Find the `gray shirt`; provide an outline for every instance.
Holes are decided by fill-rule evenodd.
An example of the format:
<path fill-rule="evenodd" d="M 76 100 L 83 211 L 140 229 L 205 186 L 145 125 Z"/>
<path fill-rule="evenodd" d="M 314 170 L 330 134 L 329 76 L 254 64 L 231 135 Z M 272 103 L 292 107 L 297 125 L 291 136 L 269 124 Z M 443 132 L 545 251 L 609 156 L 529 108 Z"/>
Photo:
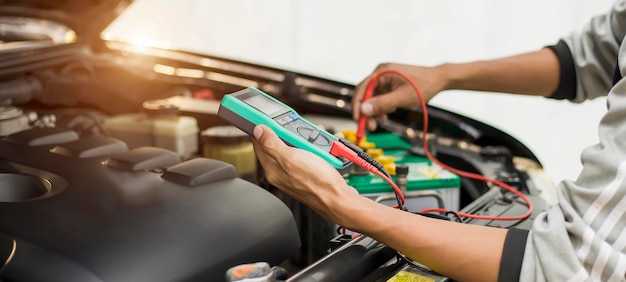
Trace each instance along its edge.
<path fill-rule="evenodd" d="M 607 95 L 607 112 L 601 120 L 598 131 L 599 143 L 585 149 L 581 155 L 583 170 L 575 181 L 566 180 L 559 183 L 557 193 L 559 203 L 536 218 L 527 238 L 520 276 L 520 281 L 625 281 L 626 264 L 626 80 L 620 77 L 626 73 L 626 45 L 622 42 L 626 31 L 626 0 L 618 0 L 608 13 L 593 18 L 581 32 L 572 34 L 562 39 L 570 53 L 575 84 L 569 96 L 561 96 L 576 102 Z M 559 60 L 569 60 L 560 53 Z M 562 71 L 561 85 L 564 80 Z"/>

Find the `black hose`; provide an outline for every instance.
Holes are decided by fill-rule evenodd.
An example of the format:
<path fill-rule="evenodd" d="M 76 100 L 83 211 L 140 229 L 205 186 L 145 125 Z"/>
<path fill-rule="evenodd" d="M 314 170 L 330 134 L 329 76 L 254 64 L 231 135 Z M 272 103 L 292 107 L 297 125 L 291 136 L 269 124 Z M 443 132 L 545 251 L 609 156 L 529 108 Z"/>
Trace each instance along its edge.
<path fill-rule="evenodd" d="M 24 104 L 32 100 L 36 97 L 40 95 L 42 91 L 42 87 L 41 82 L 37 79 L 33 77 L 28 76 L 8 81 L 0 82 L 0 103 L 5 103 L 15 105 Z"/>

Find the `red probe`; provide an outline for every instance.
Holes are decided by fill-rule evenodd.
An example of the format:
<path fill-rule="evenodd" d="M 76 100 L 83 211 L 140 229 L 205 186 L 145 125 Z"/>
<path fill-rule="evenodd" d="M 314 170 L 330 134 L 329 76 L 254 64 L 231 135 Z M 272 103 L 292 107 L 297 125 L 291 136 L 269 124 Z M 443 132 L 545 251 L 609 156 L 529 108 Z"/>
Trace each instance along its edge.
<path fill-rule="evenodd" d="M 415 83 L 410 77 L 399 71 L 395 70 L 385 70 L 378 73 L 370 79 L 364 94 L 363 103 L 372 97 L 374 89 L 379 77 L 386 74 L 395 74 L 404 78 L 412 87 L 415 91 L 419 99 L 423 114 L 423 121 L 422 140 L 423 150 L 427 158 L 444 169 L 463 177 L 474 179 L 494 184 L 503 188 L 514 194 L 520 198 L 526 203 L 528 207 L 527 211 L 523 215 L 506 217 L 490 216 L 479 215 L 457 212 L 458 215 L 468 218 L 491 220 L 523 220 L 530 216 L 533 210 L 532 202 L 523 194 L 505 183 L 498 180 L 489 178 L 482 175 L 462 171 L 448 166 L 442 163 L 433 157 L 428 149 L 426 138 L 428 127 L 428 116 L 426 103 L 420 90 Z M 360 143 L 365 134 L 365 128 L 367 117 L 361 113 L 358 122 L 358 127 L 356 135 L 356 146 Z M 431 208 L 420 211 L 421 213 L 440 212 L 445 213 L 449 211 L 441 208 Z"/>
<path fill-rule="evenodd" d="M 343 144 L 339 141 L 334 141 L 331 147 L 330 152 L 333 156 L 345 158 L 357 165 L 364 168 L 368 171 L 381 177 L 392 186 L 399 200 L 399 206 L 394 208 L 401 208 L 405 203 L 405 199 L 399 187 L 388 177 L 384 174 L 377 168 L 373 165 L 369 163 L 363 158 L 359 157 L 357 153 Z"/>
<path fill-rule="evenodd" d="M 365 135 L 366 125 L 367 121 L 367 117 L 365 115 L 361 114 L 359 116 L 358 122 L 358 126 L 356 136 L 356 140 L 355 144 L 359 147 L 360 143 Z M 378 78 L 380 74 L 371 79 L 368 83 L 366 89 L 363 99 L 363 103 L 364 102 L 370 99 L 373 94 L 375 85 L 377 84 Z"/>

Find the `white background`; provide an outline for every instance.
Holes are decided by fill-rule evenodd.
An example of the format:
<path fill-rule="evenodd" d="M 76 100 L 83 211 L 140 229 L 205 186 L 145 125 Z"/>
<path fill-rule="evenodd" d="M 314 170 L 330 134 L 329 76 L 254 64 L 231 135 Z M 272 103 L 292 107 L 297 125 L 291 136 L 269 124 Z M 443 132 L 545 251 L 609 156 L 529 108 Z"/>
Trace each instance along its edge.
<path fill-rule="evenodd" d="M 557 42 L 559 38 L 581 28 L 591 16 L 608 11 L 613 1 L 607 0 L 528 0 L 522 1 L 482 0 L 461 1 L 445 0 L 394 1 L 352 0 L 337 1 L 327 0 L 266 0 L 262 1 L 248 0 L 217 1 L 213 0 L 137 0 L 108 31 L 113 37 L 242 60 L 296 71 L 349 83 L 356 84 L 382 62 L 394 62 L 422 65 L 434 65 L 446 62 L 463 62 L 501 57 L 534 50 Z M 579 157 L 582 149 L 597 142 L 597 125 L 605 110 L 605 99 L 601 98 L 580 104 L 541 98 L 462 91 L 446 91 L 434 98 L 431 104 L 481 121 L 507 132 L 527 145 L 540 159 L 548 173 L 556 182 L 564 178 L 575 179 L 581 168 Z"/>

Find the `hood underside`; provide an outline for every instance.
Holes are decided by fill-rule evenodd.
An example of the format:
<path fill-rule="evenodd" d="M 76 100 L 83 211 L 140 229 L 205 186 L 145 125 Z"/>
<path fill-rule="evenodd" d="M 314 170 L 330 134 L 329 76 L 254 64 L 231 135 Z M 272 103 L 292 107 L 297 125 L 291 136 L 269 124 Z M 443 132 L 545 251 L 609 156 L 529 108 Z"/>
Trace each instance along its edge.
<path fill-rule="evenodd" d="M 0 39 L 4 42 L 19 39 L 41 39 L 46 37 L 46 34 L 42 34 L 41 29 L 47 31 L 61 26 L 71 30 L 76 36 L 77 40 L 91 42 L 100 38 L 100 33 L 133 1 L 129 0 L 119 0 L 115 1 L 99 0 L 73 1 L 62 0 L 58 1 L 32 0 L 0 0 Z M 18 36 L 15 33 L 16 28 L 23 31 L 26 25 L 31 28 L 25 29 L 33 34 L 24 33 Z M 33 28 L 34 23 L 39 20 L 45 20 L 39 22 L 39 28 Z"/>

